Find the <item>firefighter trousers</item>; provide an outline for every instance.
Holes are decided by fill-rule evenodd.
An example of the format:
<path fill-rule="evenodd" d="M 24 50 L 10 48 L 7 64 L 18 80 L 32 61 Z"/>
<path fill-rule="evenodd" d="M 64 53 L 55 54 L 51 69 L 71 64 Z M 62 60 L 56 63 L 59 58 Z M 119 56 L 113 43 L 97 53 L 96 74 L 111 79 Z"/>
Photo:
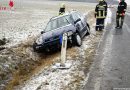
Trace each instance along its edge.
<path fill-rule="evenodd" d="M 104 20 L 106 19 L 102 18 L 97 18 L 96 21 L 96 29 L 95 27 L 96 31 L 104 29 Z"/>
<path fill-rule="evenodd" d="M 122 27 L 123 25 L 124 20 L 124 16 L 117 15 L 116 18 L 116 23 L 117 27 Z"/>

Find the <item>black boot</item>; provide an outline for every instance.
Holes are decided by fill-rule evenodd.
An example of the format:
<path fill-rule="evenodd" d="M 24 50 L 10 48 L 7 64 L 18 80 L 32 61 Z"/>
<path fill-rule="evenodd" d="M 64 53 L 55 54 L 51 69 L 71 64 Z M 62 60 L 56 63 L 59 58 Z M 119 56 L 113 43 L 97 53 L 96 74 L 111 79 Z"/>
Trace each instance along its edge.
<path fill-rule="evenodd" d="M 121 26 L 118 28 L 122 29 L 122 26 Z"/>
<path fill-rule="evenodd" d="M 96 31 L 99 31 L 97 30 L 99 29 L 97 25 L 95 28 Z"/>
<path fill-rule="evenodd" d="M 100 26 L 99 31 L 102 31 L 102 29 L 103 31 L 102 26 Z"/>
<path fill-rule="evenodd" d="M 118 29 L 121 27 L 117 26 L 114 28 Z"/>

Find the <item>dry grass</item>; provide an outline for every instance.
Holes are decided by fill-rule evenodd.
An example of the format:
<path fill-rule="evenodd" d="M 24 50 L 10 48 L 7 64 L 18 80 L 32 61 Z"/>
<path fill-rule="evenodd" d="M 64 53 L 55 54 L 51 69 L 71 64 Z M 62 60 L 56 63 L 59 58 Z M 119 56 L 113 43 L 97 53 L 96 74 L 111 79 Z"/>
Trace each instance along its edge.
<path fill-rule="evenodd" d="M 29 66 L 27 71 L 25 67 L 26 66 L 20 65 L 18 70 L 16 71 L 14 71 L 13 75 L 13 79 L 9 82 L 6 88 L 6 90 L 13 90 L 13 87 L 18 85 L 24 81 L 28 79 L 30 78 L 28 77 L 32 74 L 29 72 L 32 72 L 30 71 L 34 69 L 34 66 L 32 65 Z"/>
<path fill-rule="evenodd" d="M 17 72 L 13 74 L 13 77 L 15 77 L 12 81 L 11 80 L 6 88 L 6 90 L 12 90 L 13 88 L 13 86 L 19 85 L 20 79 L 20 77 L 19 72 Z"/>
<path fill-rule="evenodd" d="M 67 57 L 72 57 L 70 58 L 75 59 L 77 57 L 78 51 L 74 48 L 69 48 L 67 51 Z"/>
<path fill-rule="evenodd" d="M 42 57 L 38 65 L 32 72 L 32 74 L 36 74 L 44 68 L 47 67 L 51 66 L 52 64 L 59 60 L 59 59 L 56 58 L 60 56 L 59 55 L 60 53 L 58 51 L 57 53 L 50 55 L 43 56 L 45 55 L 41 56 Z"/>

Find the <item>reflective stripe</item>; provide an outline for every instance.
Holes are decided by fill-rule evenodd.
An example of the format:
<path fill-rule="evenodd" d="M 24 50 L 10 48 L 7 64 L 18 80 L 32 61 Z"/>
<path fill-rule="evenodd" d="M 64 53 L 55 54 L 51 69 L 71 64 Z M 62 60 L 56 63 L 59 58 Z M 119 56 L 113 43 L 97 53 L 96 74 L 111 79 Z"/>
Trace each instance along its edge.
<path fill-rule="evenodd" d="M 105 18 L 105 16 L 99 16 L 101 17 L 97 16 L 96 18 Z"/>
<path fill-rule="evenodd" d="M 124 5 L 118 5 L 121 6 L 126 6 Z"/>
<path fill-rule="evenodd" d="M 95 25 L 98 26 L 105 26 L 102 24 L 98 24 L 100 25 Z"/>
<path fill-rule="evenodd" d="M 99 26 L 105 26 L 103 24 L 99 24 Z"/>
<path fill-rule="evenodd" d="M 101 11 L 99 11 L 99 18 L 101 15 Z"/>
<path fill-rule="evenodd" d="M 105 12 L 103 10 L 103 16 L 105 16 Z"/>
<path fill-rule="evenodd" d="M 99 15 L 95 17 L 98 18 L 105 18 L 106 16 L 105 15 L 105 11 L 103 11 L 103 15 L 101 15 L 101 11 L 98 11 Z"/>

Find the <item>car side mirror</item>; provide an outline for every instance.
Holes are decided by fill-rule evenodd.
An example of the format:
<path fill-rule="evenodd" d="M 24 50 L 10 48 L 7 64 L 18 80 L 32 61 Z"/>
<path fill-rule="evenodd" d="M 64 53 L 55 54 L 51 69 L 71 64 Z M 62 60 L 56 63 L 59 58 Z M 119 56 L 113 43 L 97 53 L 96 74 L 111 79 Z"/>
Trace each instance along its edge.
<path fill-rule="evenodd" d="M 79 19 L 78 19 L 75 21 L 74 22 L 75 25 L 78 21 L 81 21 L 80 17 Z"/>
<path fill-rule="evenodd" d="M 43 31 L 41 31 L 41 34 L 46 33 Z"/>

